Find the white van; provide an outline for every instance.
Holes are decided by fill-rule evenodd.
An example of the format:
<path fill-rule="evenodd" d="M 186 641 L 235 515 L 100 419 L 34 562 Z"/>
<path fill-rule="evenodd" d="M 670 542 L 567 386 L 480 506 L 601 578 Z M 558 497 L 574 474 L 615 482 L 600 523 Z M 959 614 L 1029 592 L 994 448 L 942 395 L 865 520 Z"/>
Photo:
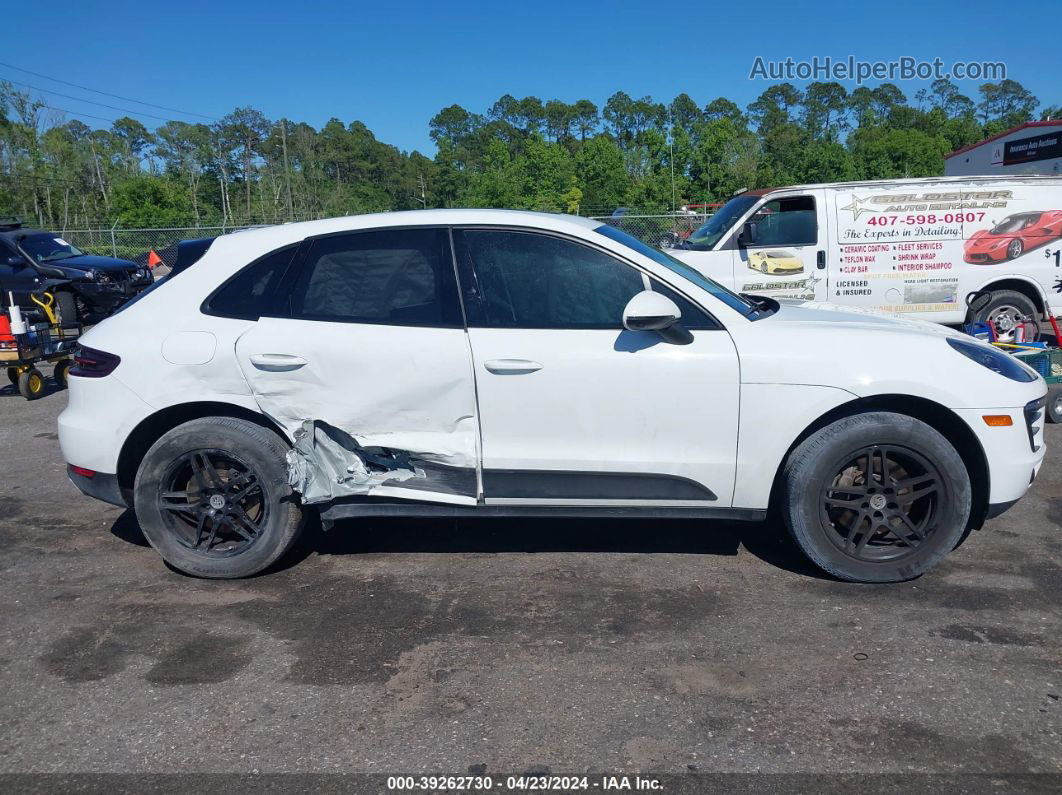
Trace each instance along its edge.
<path fill-rule="evenodd" d="M 812 300 L 896 312 L 945 324 L 981 321 L 991 322 L 1002 340 L 1010 339 L 1021 316 L 1062 315 L 1062 177 L 985 176 L 823 184 L 739 192 L 671 254 L 739 292 Z"/>

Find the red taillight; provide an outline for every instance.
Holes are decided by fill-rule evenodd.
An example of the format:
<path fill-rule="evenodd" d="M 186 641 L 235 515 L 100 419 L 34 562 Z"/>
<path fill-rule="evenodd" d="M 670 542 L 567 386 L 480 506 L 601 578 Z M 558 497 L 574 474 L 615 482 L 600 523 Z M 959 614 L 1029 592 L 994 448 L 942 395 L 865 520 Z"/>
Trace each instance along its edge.
<path fill-rule="evenodd" d="M 106 376 L 115 370 L 120 363 L 120 356 L 84 346 L 78 346 L 73 357 L 74 365 L 69 371 L 69 375 L 86 378 L 98 378 Z"/>
<path fill-rule="evenodd" d="M 93 470 L 82 467 L 73 465 L 68 465 L 68 469 L 72 474 L 76 474 L 88 478 L 92 478 L 97 473 Z"/>

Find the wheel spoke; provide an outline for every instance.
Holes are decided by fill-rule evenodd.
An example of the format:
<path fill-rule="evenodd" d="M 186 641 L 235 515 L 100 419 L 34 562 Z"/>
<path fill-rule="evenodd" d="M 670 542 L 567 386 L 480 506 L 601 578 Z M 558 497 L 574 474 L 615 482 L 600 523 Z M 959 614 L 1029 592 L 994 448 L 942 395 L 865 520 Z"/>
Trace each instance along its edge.
<path fill-rule="evenodd" d="M 210 549 L 216 537 L 219 523 L 217 515 L 211 517 L 211 532 L 205 543 L 205 551 L 209 552 Z M 196 548 L 199 548 L 198 542 Z"/>
<path fill-rule="evenodd" d="M 863 496 L 852 499 L 844 499 L 828 496 L 824 498 L 826 504 L 836 507 L 847 508 L 853 510 L 859 510 L 863 501 Z M 835 492 L 847 493 L 845 489 L 837 489 Z"/>
<path fill-rule="evenodd" d="M 921 486 L 927 484 L 934 484 L 934 491 L 935 489 L 936 477 L 931 474 L 924 474 L 900 480 L 895 482 L 894 486 L 898 491 L 907 489 L 912 493 Z M 919 496 L 923 493 L 928 493 L 928 491 L 923 490 L 918 492 Z"/>
<path fill-rule="evenodd" d="M 207 511 L 201 511 L 199 514 L 197 524 L 195 530 L 195 535 L 193 545 L 195 549 L 199 548 L 201 543 L 203 530 L 205 526 L 208 515 Z"/>
<path fill-rule="evenodd" d="M 917 537 L 919 541 L 924 541 L 926 538 L 926 534 L 914 524 L 906 514 L 902 511 L 897 511 L 895 515 L 899 517 L 903 524 Z"/>
<path fill-rule="evenodd" d="M 211 460 L 208 453 L 202 452 L 197 454 L 200 461 L 200 465 L 203 472 L 209 480 L 208 488 L 221 489 L 225 486 Z"/>
<path fill-rule="evenodd" d="M 261 532 L 259 525 L 253 520 L 249 516 L 239 505 L 233 505 L 233 516 L 238 518 L 246 527 L 252 533 L 251 538 L 256 538 Z M 233 521 L 234 529 L 242 534 L 241 530 L 235 521 Z"/>
<path fill-rule="evenodd" d="M 863 535 L 855 548 L 855 553 L 858 554 L 863 551 L 869 541 L 877 532 L 877 524 L 870 518 L 868 522 L 869 526 L 867 530 Z"/>
<path fill-rule="evenodd" d="M 848 547 L 853 545 L 855 537 L 863 523 L 863 520 L 867 518 L 867 513 L 861 509 L 857 515 L 855 520 L 851 524 L 845 537 L 845 546 Z"/>
<path fill-rule="evenodd" d="M 183 492 L 171 492 L 161 494 L 159 500 L 159 506 L 164 509 L 169 511 L 189 513 L 197 513 L 200 509 L 199 502 L 191 503 L 187 501 L 187 494 Z"/>
<path fill-rule="evenodd" d="M 229 499 L 232 503 L 237 503 L 244 499 L 259 488 L 259 484 L 257 478 L 252 474 L 246 473 L 237 480 L 241 481 L 241 486 L 236 490 L 230 492 Z"/>

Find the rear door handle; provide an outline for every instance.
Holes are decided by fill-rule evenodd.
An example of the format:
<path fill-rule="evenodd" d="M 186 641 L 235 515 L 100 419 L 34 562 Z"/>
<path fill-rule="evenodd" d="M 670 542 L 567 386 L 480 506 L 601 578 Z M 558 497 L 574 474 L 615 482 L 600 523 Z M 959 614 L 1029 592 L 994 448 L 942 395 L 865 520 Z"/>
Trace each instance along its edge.
<path fill-rule="evenodd" d="M 523 359 L 497 359 L 484 361 L 484 366 L 489 372 L 497 374 L 522 374 L 531 373 L 542 369 L 542 365 L 534 361 Z"/>
<path fill-rule="evenodd" d="M 249 357 L 251 364 L 258 369 L 271 372 L 284 372 L 298 369 L 306 365 L 307 361 L 301 357 L 287 354 L 267 353 L 263 354 L 254 354 Z"/>

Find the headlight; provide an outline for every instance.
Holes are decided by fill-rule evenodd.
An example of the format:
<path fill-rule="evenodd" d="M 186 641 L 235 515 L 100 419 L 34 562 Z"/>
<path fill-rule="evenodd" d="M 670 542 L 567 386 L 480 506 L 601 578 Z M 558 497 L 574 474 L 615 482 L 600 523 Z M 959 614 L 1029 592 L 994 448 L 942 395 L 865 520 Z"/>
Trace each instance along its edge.
<path fill-rule="evenodd" d="M 97 281 L 99 274 L 96 270 L 87 270 L 84 275 L 85 278 L 91 281 Z"/>
<path fill-rule="evenodd" d="M 948 337 L 947 342 L 955 350 L 968 358 L 989 369 L 1003 376 L 1015 381 L 1029 383 L 1040 377 L 1033 370 L 1009 355 L 984 344 L 955 337 Z"/>

